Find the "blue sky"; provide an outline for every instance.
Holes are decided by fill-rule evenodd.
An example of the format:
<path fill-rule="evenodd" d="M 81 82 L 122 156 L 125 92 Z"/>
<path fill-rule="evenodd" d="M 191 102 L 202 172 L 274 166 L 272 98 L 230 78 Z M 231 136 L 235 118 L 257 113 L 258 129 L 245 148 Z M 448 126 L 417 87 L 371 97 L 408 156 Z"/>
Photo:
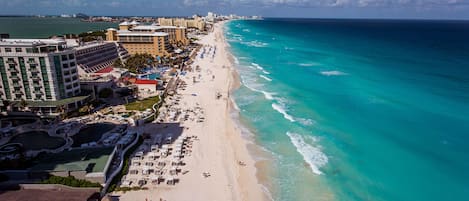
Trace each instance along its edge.
<path fill-rule="evenodd" d="M 243 15 L 259 15 L 273 17 L 302 17 L 325 18 L 411 18 L 444 19 L 469 19 L 469 0 L 0 0 L 0 15 L 21 14 L 49 14 L 76 13 L 80 12 L 92 15 L 115 15 L 138 16 L 188 16 L 196 13 L 205 14 L 209 11 L 227 14 L 232 13 Z"/>

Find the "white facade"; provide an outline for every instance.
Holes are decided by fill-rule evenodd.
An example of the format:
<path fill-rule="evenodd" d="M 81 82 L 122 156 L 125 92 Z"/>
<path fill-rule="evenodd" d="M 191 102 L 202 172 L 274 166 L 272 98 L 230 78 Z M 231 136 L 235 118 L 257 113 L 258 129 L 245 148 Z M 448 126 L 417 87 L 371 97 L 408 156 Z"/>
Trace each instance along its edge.
<path fill-rule="evenodd" d="M 77 63 L 75 57 L 75 50 L 67 47 L 65 41 L 54 39 L 2 39 L 0 42 L 0 97 L 2 100 L 17 101 L 23 100 L 30 101 L 54 101 L 79 95 L 80 91 L 79 79 L 77 69 Z"/>

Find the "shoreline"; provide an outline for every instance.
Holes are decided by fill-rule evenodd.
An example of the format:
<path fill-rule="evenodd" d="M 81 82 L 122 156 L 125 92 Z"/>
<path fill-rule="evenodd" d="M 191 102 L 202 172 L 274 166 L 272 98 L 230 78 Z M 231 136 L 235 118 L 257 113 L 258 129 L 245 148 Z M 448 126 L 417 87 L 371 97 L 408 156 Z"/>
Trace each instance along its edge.
<path fill-rule="evenodd" d="M 214 31 L 203 37 L 197 42 L 203 45 L 204 52 L 210 55 L 201 57 L 197 56 L 192 66 L 200 66 L 200 71 L 189 72 L 179 78 L 187 84 L 186 90 L 177 92 L 182 98 L 179 105 L 186 109 L 201 106 L 205 119 L 203 123 L 182 121 L 179 125 L 184 136 L 196 135 L 199 140 L 194 143 L 191 155 L 184 160 L 187 164 L 184 168 L 190 172 L 179 176 L 181 182 L 173 186 L 161 186 L 151 187 L 147 190 L 113 193 L 114 196 L 119 196 L 119 200 L 154 200 L 231 200 L 235 201 L 254 200 L 268 200 L 268 194 L 259 179 L 255 160 L 249 149 L 250 141 L 243 136 L 242 129 L 231 114 L 240 112 L 235 109 L 235 104 L 231 97 L 232 92 L 240 86 L 239 78 L 233 62 L 233 58 L 228 49 L 229 45 L 224 37 L 224 22 L 215 24 Z M 159 124 L 149 124 L 145 126 L 145 133 L 156 134 L 174 132 Z M 202 174 L 209 171 L 210 176 L 204 178 Z M 221 94 L 221 98 L 216 98 L 217 93 Z"/>

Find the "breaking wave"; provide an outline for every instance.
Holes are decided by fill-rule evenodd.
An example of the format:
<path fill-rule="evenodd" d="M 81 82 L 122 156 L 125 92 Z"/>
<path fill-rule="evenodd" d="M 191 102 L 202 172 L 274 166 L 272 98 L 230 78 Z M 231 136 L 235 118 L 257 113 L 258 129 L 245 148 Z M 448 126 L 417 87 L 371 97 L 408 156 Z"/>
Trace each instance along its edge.
<path fill-rule="evenodd" d="M 272 79 L 267 77 L 263 75 L 259 75 L 259 76 L 267 81 L 271 82 L 272 80 Z"/>
<path fill-rule="evenodd" d="M 323 174 L 320 170 L 320 168 L 327 164 L 328 160 L 328 157 L 322 152 L 321 152 L 320 148 L 314 146 L 310 144 L 306 143 L 305 138 L 297 133 L 287 132 L 287 134 L 289 137 L 292 143 L 296 148 L 297 152 L 301 154 L 306 163 L 308 163 L 313 173 L 318 175 Z M 315 142 L 318 140 L 315 138 L 311 138 L 311 141 Z"/>

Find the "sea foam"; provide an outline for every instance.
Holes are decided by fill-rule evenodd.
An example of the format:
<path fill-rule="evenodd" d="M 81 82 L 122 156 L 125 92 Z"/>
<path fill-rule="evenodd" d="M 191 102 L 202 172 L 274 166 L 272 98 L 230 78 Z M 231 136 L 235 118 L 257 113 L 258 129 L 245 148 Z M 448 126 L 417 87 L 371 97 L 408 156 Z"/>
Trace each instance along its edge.
<path fill-rule="evenodd" d="M 273 96 L 275 93 L 268 92 L 261 90 L 256 89 L 250 86 L 248 86 L 250 85 L 245 83 L 247 82 L 243 82 L 243 84 L 244 86 L 252 91 L 262 93 L 267 100 L 273 100 L 274 98 Z"/>
<path fill-rule="evenodd" d="M 316 63 L 301 63 L 297 65 L 300 65 L 298 66 L 309 67 L 317 65 Z"/>
<path fill-rule="evenodd" d="M 285 119 L 289 120 L 291 122 L 295 122 L 295 120 L 293 116 L 289 115 L 286 111 L 285 107 L 282 106 L 278 104 L 274 103 L 272 103 L 272 108 L 283 115 Z"/>
<path fill-rule="evenodd" d="M 256 63 L 251 63 L 251 65 L 262 71 L 264 74 L 270 74 L 270 72 L 266 71 L 263 67 Z"/>
<path fill-rule="evenodd" d="M 337 76 L 346 75 L 348 74 L 340 71 L 333 70 L 335 71 L 321 71 L 320 74 L 327 76 Z"/>
<path fill-rule="evenodd" d="M 259 75 L 259 76 L 267 81 L 271 82 L 272 80 L 272 79 L 267 77 L 263 75 Z"/>
<path fill-rule="evenodd" d="M 320 148 L 316 147 L 305 142 L 305 138 L 298 134 L 297 133 L 287 132 L 287 134 L 289 137 L 292 143 L 296 148 L 297 151 L 302 155 L 304 160 L 308 163 L 313 173 L 319 175 L 323 173 L 319 169 L 328 163 L 328 157 L 322 152 L 321 152 Z M 317 141 L 317 139 L 312 137 L 312 141 Z"/>
<path fill-rule="evenodd" d="M 246 42 L 242 42 L 240 43 L 251 47 L 265 47 L 269 45 L 268 43 L 262 42 L 255 40 L 253 41 Z"/>

